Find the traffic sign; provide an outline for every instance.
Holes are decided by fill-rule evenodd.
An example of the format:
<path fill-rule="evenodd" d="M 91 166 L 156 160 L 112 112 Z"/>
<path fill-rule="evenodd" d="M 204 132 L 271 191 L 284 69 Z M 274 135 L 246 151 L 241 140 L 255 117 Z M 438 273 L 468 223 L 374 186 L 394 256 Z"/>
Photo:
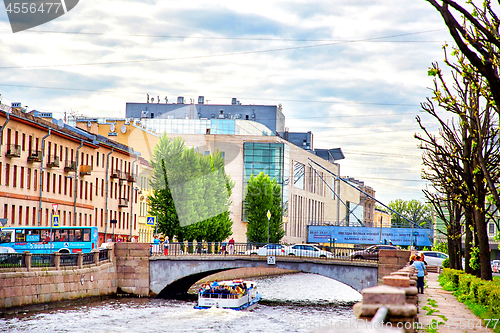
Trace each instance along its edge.
<path fill-rule="evenodd" d="M 60 226 L 59 223 L 59 215 L 53 215 L 52 218 L 52 225 L 54 228 L 58 228 Z"/>
<path fill-rule="evenodd" d="M 52 207 L 53 211 L 57 213 L 58 209 L 58 204 L 52 204 Z"/>
<path fill-rule="evenodd" d="M 147 216 L 147 218 L 146 225 L 151 226 L 155 226 L 156 224 L 156 216 Z"/>
<path fill-rule="evenodd" d="M 267 211 L 267 215 L 268 221 L 270 219 L 271 215 L 271 214 L 270 210 Z"/>
<path fill-rule="evenodd" d="M 0 218 L 0 228 L 4 227 L 7 223 L 8 221 L 8 219 L 6 218 Z"/>

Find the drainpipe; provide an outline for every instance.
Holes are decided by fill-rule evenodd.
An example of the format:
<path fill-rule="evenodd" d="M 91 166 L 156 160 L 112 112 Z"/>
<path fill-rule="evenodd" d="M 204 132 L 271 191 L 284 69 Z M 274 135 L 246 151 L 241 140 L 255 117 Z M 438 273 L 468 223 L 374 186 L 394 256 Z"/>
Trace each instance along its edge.
<path fill-rule="evenodd" d="M 39 200 L 39 210 L 38 221 L 38 225 L 41 226 L 42 205 L 42 201 L 43 183 L 44 173 L 43 175 L 44 166 L 43 168 L 44 158 L 44 143 L 46 138 L 51 135 L 51 129 L 49 129 L 47 135 L 42 138 L 41 147 L 42 147 L 41 162 L 40 169 L 40 173 Z"/>
<path fill-rule="evenodd" d="M 76 156 L 75 165 L 76 163 L 75 172 L 75 177 L 74 196 L 74 211 L 73 222 L 73 226 L 76 226 L 76 214 L 77 216 L 76 207 L 77 197 L 78 177 L 78 165 L 79 151 L 83 146 L 83 140 L 81 140 L 81 143 L 79 147 L 77 148 L 76 152 Z"/>
<path fill-rule="evenodd" d="M 0 156 L 1 154 L 1 149 L 3 142 L 3 133 L 4 129 L 9 121 L 10 121 L 10 114 L 8 113 L 6 113 L 7 120 L 6 121 L 2 126 L 0 129 Z"/>
<path fill-rule="evenodd" d="M 133 211 L 134 193 L 134 182 L 132 182 L 131 191 L 131 205 L 130 224 L 130 241 L 132 241 L 133 225 Z M 132 175 L 133 177 L 134 168 L 134 164 L 138 161 L 139 155 L 136 155 L 136 159 L 132 164 Z"/>
<path fill-rule="evenodd" d="M 106 192 L 105 211 L 105 229 L 104 242 L 107 242 L 107 236 L 108 216 L 108 196 L 109 192 L 108 191 L 109 183 L 109 179 L 108 175 L 109 171 L 109 156 L 113 153 L 114 149 L 114 147 L 111 147 L 111 152 L 107 154 L 106 171 Z"/>

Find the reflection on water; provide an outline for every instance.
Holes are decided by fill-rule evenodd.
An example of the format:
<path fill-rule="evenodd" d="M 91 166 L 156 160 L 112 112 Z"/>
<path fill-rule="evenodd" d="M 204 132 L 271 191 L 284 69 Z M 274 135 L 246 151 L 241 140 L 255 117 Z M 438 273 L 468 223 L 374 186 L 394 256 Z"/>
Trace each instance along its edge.
<path fill-rule="evenodd" d="M 249 311 L 239 311 L 219 309 L 198 310 L 192 309 L 196 302 L 175 300 L 123 298 L 98 301 L 64 303 L 53 309 L 31 310 L 0 318 L 0 332 L 69 332 L 73 333 L 86 332 L 92 333 L 109 332 L 256 332 L 303 332 L 312 327 L 327 328 L 337 322 L 352 319 L 352 304 L 360 299 L 360 294 L 350 288 L 335 281 L 318 275 L 300 274 L 254 279 L 258 284 L 259 291 L 263 296 L 263 301 L 256 309 Z"/>

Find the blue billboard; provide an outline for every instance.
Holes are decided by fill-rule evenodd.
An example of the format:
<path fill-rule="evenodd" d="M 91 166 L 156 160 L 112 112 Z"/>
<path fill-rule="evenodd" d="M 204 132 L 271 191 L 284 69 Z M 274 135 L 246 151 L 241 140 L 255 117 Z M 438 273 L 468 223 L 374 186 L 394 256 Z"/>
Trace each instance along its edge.
<path fill-rule="evenodd" d="M 389 244 L 390 241 L 394 245 L 407 246 L 411 245 L 413 240 L 415 246 L 433 246 L 433 233 L 431 229 L 392 228 L 362 227 L 319 226 L 308 226 L 308 237 L 307 242 L 312 243 L 329 243 L 331 239 L 336 239 L 334 243 L 367 244 Z"/>

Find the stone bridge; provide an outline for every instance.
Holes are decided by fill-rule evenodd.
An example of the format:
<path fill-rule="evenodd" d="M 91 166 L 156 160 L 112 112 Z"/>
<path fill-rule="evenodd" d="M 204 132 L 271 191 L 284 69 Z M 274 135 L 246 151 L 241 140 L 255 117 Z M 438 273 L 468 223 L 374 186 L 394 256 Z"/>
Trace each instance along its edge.
<path fill-rule="evenodd" d="M 314 258 L 276 257 L 275 265 L 267 265 L 267 257 L 243 256 L 185 256 L 171 256 L 151 257 L 149 262 L 150 280 L 150 291 L 163 297 L 185 293 L 195 283 L 201 279 L 212 274 L 227 270 L 244 267 L 269 267 L 286 269 L 322 275 L 346 284 L 358 291 L 368 287 L 372 287 L 377 285 L 379 266 L 378 262 L 368 261 L 350 261 L 318 259 Z"/>

